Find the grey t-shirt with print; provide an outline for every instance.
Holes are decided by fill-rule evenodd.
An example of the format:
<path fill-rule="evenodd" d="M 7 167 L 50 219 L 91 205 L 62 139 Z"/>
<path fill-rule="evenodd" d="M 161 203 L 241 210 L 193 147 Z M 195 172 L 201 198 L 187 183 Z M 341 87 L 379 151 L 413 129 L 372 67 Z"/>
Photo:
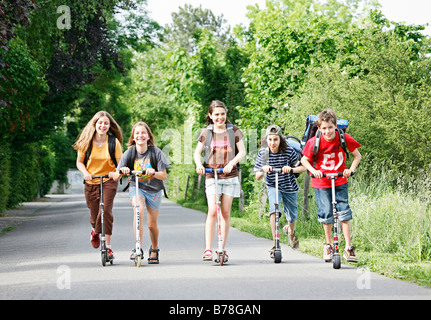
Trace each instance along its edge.
<path fill-rule="evenodd" d="M 151 192 L 157 192 L 163 189 L 164 185 L 162 180 L 157 179 L 152 176 L 148 176 L 144 174 L 144 175 L 139 176 L 139 188 Z M 150 160 L 150 151 L 148 150 L 144 153 L 139 153 L 136 149 L 136 156 L 134 160 L 134 167 L 128 169 L 133 170 L 145 170 L 152 167 Z M 159 172 L 169 168 L 168 162 L 163 152 L 158 148 L 154 146 L 154 149 L 157 161 L 157 171 Z M 125 152 L 121 158 L 120 162 L 117 167 L 118 170 L 123 167 L 127 167 L 128 160 L 132 155 L 132 147 Z M 130 174 L 130 187 L 135 187 L 135 176 Z"/>

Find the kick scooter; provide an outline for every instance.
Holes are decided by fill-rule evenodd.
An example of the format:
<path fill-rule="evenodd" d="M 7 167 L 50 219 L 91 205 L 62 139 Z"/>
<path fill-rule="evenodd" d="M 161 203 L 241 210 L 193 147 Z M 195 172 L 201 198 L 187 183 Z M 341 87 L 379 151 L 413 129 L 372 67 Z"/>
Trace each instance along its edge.
<path fill-rule="evenodd" d="M 279 225 L 280 213 L 281 215 L 279 208 L 279 202 L 278 181 L 278 174 L 282 173 L 282 169 L 272 169 L 272 170 L 275 174 L 276 197 L 276 200 L 274 205 L 275 207 L 275 248 L 273 254 L 274 262 L 276 263 L 280 263 L 282 259 L 282 254 L 280 246 Z"/>
<path fill-rule="evenodd" d="M 214 261 L 215 262 L 220 264 L 222 267 L 225 261 L 225 251 L 224 253 L 222 242 L 223 244 L 223 239 L 221 231 L 221 206 L 220 208 L 221 203 L 220 198 L 218 192 L 218 173 L 222 173 L 223 169 L 221 168 L 217 170 L 215 170 L 211 168 L 207 168 L 206 167 L 205 172 L 210 173 L 214 172 L 215 179 L 216 199 L 217 221 L 217 227 L 218 247 L 218 251 L 216 251 L 216 257 Z"/>
<path fill-rule="evenodd" d="M 135 184 L 136 188 L 135 199 L 136 221 L 135 246 L 135 255 L 134 262 L 137 267 L 141 267 L 141 261 L 142 259 L 140 243 L 140 215 L 139 194 L 139 181 L 138 176 L 144 173 L 146 171 L 140 170 L 135 170 L 131 172 L 135 177 Z"/>
<path fill-rule="evenodd" d="M 332 202 L 333 220 L 334 218 L 333 225 L 333 251 L 332 255 L 333 267 L 335 269 L 340 269 L 341 265 L 341 257 L 339 253 L 339 240 L 338 242 L 339 227 L 338 212 L 336 208 L 336 204 L 337 204 L 336 200 L 335 189 L 335 180 L 344 175 L 341 171 L 337 173 L 323 173 L 323 177 L 325 177 L 331 180 Z M 310 176 L 314 179 L 314 174 Z M 355 174 L 352 172 L 352 176 Z"/>
<path fill-rule="evenodd" d="M 104 208 L 103 187 L 103 179 L 105 178 L 109 178 L 108 174 L 101 176 L 94 176 L 91 178 L 96 179 L 100 179 L 100 200 L 101 222 L 101 258 L 102 264 L 104 267 L 108 261 L 111 265 L 113 264 L 113 260 L 108 257 L 106 245 L 105 229 L 104 218 Z"/>

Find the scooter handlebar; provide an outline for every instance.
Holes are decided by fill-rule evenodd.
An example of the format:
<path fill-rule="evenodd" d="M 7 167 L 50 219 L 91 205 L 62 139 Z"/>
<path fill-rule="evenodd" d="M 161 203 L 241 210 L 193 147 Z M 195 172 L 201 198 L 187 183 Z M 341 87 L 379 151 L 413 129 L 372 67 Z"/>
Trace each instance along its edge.
<path fill-rule="evenodd" d="M 212 168 L 205 168 L 205 172 L 208 173 L 213 173 L 214 171 L 214 169 Z M 220 168 L 215 170 L 219 173 L 223 173 L 223 168 Z"/>
<path fill-rule="evenodd" d="M 323 173 L 323 177 L 332 178 L 337 177 L 341 177 L 345 174 L 343 172 L 340 172 L 336 173 Z M 356 173 L 354 172 L 352 172 L 351 175 L 352 176 Z M 316 177 L 312 174 L 311 177 L 314 178 Z"/>
<path fill-rule="evenodd" d="M 93 181 L 94 179 L 98 179 L 109 178 L 109 175 L 104 175 L 100 176 L 92 176 Z"/>
<path fill-rule="evenodd" d="M 272 168 L 271 172 L 268 173 L 282 173 L 282 169 L 280 168 Z M 260 169 L 255 172 L 260 172 L 264 173 L 265 172 L 261 169 Z"/>
<path fill-rule="evenodd" d="M 145 170 L 134 170 L 130 172 L 132 173 L 130 174 L 135 175 L 139 175 L 145 173 Z"/>

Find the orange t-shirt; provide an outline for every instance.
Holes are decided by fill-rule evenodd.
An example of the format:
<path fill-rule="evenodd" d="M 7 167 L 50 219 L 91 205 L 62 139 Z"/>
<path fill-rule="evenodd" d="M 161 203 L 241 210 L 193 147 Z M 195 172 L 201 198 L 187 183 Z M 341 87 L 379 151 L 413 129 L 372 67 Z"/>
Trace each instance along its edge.
<path fill-rule="evenodd" d="M 99 147 L 95 144 L 93 142 L 91 154 L 87 162 L 87 171 L 93 176 L 97 176 L 106 175 L 110 172 L 115 171 L 116 168 L 110 156 L 108 146 L 108 135 L 106 138 L 106 143 L 101 147 Z M 120 143 L 118 139 L 116 139 L 115 158 L 120 159 L 122 155 L 122 148 Z M 96 179 L 91 181 L 86 181 L 86 183 L 93 184 L 99 184 L 101 179 Z M 84 159 L 85 157 L 85 152 L 78 151 L 78 157 Z"/>

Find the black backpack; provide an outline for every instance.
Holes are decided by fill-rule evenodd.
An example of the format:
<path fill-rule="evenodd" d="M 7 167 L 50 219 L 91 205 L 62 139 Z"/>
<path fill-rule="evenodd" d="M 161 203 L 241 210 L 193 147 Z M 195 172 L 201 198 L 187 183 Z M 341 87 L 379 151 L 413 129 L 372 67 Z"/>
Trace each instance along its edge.
<path fill-rule="evenodd" d="M 155 147 L 151 145 L 149 147 L 148 145 L 148 150 L 150 153 L 150 163 L 153 169 L 154 168 L 156 172 L 157 170 L 158 172 L 158 162 L 156 156 Z M 133 170 L 134 166 L 134 162 L 136 158 L 137 151 L 136 149 L 136 145 L 133 145 L 130 147 L 131 151 L 128 161 L 126 165 L 130 170 Z M 164 185 L 163 181 L 162 180 L 164 194 L 166 198 L 168 198 L 165 186 Z M 123 190 L 124 191 L 126 191 L 129 187 L 129 182 Z"/>

